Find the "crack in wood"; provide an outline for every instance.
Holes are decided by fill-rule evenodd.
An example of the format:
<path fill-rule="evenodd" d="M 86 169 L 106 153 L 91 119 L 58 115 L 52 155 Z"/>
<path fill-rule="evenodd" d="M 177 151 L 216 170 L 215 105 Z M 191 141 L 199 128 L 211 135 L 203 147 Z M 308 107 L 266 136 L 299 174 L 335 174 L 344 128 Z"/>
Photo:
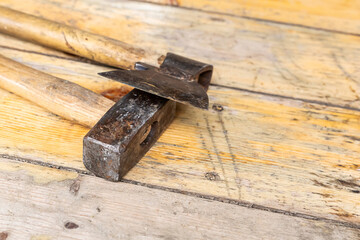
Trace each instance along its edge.
<path fill-rule="evenodd" d="M 201 131 L 199 131 L 199 137 L 201 141 L 201 143 L 204 149 L 206 149 L 207 153 L 207 155 L 211 163 L 212 167 L 215 172 L 216 168 L 216 167 L 213 161 L 212 156 L 206 144 L 205 139 Z M 200 127 L 199 123 L 196 123 L 196 124 L 198 128 Z"/>
<path fill-rule="evenodd" d="M 219 154 L 213 134 L 213 133 L 210 126 L 208 118 L 204 114 L 204 119 L 206 123 L 206 127 L 212 143 L 215 153 L 217 157 L 218 162 L 221 168 L 222 173 L 223 175 L 226 188 L 227 193 L 230 198 L 230 193 L 228 180 L 226 175 L 222 160 Z"/>
<path fill-rule="evenodd" d="M 228 136 L 227 131 L 225 127 L 225 124 L 222 117 L 222 113 L 220 112 L 218 112 L 218 117 L 221 124 L 223 134 L 224 134 L 225 139 L 227 147 L 229 151 L 231 157 L 234 170 L 235 174 L 235 181 L 238 191 L 238 199 L 241 199 L 241 186 L 239 182 L 240 180 L 238 170 L 235 159 L 235 155 L 233 153 L 229 137 Z"/>

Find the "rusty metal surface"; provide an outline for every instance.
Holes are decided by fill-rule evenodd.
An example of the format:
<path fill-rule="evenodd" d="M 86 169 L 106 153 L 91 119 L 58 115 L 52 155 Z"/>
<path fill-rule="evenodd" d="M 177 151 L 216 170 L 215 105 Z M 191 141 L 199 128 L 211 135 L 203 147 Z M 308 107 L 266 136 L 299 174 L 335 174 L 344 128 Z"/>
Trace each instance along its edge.
<path fill-rule="evenodd" d="M 119 181 L 145 154 L 157 140 L 173 119 L 175 114 L 176 103 L 158 96 L 135 89 L 130 92 L 113 106 L 88 133 L 84 138 L 83 143 L 83 160 L 85 167 L 98 176 L 113 181 Z"/>
<path fill-rule="evenodd" d="M 143 63 L 135 63 L 135 70 L 118 70 L 107 72 L 99 73 L 100 75 L 123 83 L 144 91 L 169 99 L 182 103 L 192 105 L 200 108 L 207 109 L 209 104 L 208 96 L 206 92 L 211 80 L 213 70 L 213 66 L 180 56 L 169 52 L 159 68 Z"/>
<path fill-rule="evenodd" d="M 203 108 L 208 108 L 208 97 L 206 92 L 209 86 L 213 69 L 211 65 L 206 64 L 179 56 L 169 52 L 161 65 L 157 68 L 143 63 L 135 63 L 135 70 L 118 70 L 99 74 L 105 77 L 124 83 L 139 89 L 133 90 L 115 104 L 89 132 L 84 138 L 83 147 L 83 160 L 85 167 L 98 176 L 113 181 L 118 181 L 140 160 L 156 141 L 171 122 L 174 117 L 176 104 L 173 100 Z"/>

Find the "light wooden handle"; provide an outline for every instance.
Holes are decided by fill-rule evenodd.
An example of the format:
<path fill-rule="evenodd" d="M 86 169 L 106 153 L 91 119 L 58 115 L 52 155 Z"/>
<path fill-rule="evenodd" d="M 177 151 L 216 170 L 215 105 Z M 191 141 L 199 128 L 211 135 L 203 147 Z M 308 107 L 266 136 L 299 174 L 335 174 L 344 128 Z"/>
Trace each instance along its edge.
<path fill-rule="evenodd" d="M 0 87 L 5 89 L 29 100 L 45 108 L 54 113 L 67 119 L 88 127 L 93 127 L 100 119 L 112 106 L 114 102 L 106 98 L 76 84 L 47 74 L 26 66 L 0 55 Z"/>
<path fill-rule="evenodd" d="M 127 69 L 133 69 L 134 63 L 138 61 L 145 61 L 150 64 L 157 64 L 156 55 L 147 53 L 143 49 L 137 48 L 123 42 L 95 34 L 87 32 L 62 24 L 24 13 L 0 6 L 0 32 L 19 38 L 69 53 L 87 58 L 111 66 Z M 114 25 L 114 32 L 118 30 Z"/>

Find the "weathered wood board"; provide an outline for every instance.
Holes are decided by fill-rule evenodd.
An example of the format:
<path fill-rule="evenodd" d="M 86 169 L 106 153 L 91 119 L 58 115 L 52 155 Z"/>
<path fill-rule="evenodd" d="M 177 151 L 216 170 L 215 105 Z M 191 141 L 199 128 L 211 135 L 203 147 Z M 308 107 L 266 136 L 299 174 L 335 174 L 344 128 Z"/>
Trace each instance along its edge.
<path fill-rule="evenodd" d="M 35 1 L 2 0 L 0 4 L 72 25 L 90 31 L 135 44 L 162 54 L 171 51 L 215 64 L 215 77 L 209 91 L 211 105 L 216 107 L 207 111 L 179 105 L 176 119 L 152 150 L 146 156 L 125 178 L 127 182 L 131 181 L 150 187 L 187 194 L 290 215 L 278 223 L 296 221 L 294 216 L 318 219 L 313 223 L 325 226 L 318 231 L 329 234 L 327 238 L 312 229 L 306 230 L 322 239 L 357 238 L 360 225 L 360 127 L 359 43 L 360 37 L 285 25 L 256 21 L 220 14 L 183 9 L 138 2 L 116 1 L 97 2 L 92 0 L 65 2 L 59 0 Z M 89 129 L 62 119 L 35 105 L 10 93 L 0 89 L 0 151 L 3 169 L 10 164 L 18 164 L 20 169 L 32 166 L 12 161 L 23 161 L 33 164 L 65 169 L 54 174 L 57 182 L 67 178 L 73 179 L 78 175 L 65 170 L 88 173 L 82 163 L 82 138 Z M 88 63 L 82 59 L 8 37 L 0 34 L 0 53 L 13 59 L 45 72 L 77 83 L 98 93 L 127 92 L 131 88 L 99 77 L 96 73 L 111 69 L 106 67 Z M 115 189 L 125 183 L 111 184 L 89 176 L 82 176 L 95 188 Z M 36 191 L 36 176 L 32 173 L 35 183 L 25 179 L 21 180 L 22 188 Z M 330 222 L 347 226 L 344 237 L 337 234 L 341 229 L 326 226 Z M 60 194 L 68 188 L 69 181 L 54 184 Z M 52 192 L 52 183 L 45 183 L 44 192 Z M 298 238 L 298 232 L 282 233 L 286 236 Z M 33 167 L 42 171 L 52 173 L 52 169 Z M 261 222 L 269 229 L 274 229 L 282 224 L 272 227 Z M 62 220 L 56 219 L 59 231 Z M 18 171 L 12 177 L 20 179 Z M 227 234 L 237 233 L 238 227 Z M 108 201 L 109 195 L 100 197 Z M 167 217 L 163 221 L 173 221 Z M 94 234 L 100 234 L 96 228 Z"/>
<path fill-rule="evenodd" d="M 278 22 L 291 25 L 297 25 L 319 29 L 325 29 L 329 31 L 337 31 L 352 34 L 360 35 L 360 0 L 333 0 L 329 1 L 319 0 L 301 0 L 297 1 L 279 0 L 253 0 L 249 1 L 243 0 L 228 0 L 224 1 L 208 0 L 143 0 L 143 1 L 193 9 L 199 11 L 203 11 L 214 12 L 233 15 L 258 21 L 263 21 Z"/>
<path fill-rule="evenodd" d="M 77 173 L 0 159 L 0 205 L 0 239 L 12 240 L 25 239 L 41 240 L 58 239 L 301 239 L 357 239 L 360 235 L 360 230 L 337 225 L 332 223 L 294 217 L 217 202 L 135 185 L 123 183 L 112 183 L 90 176 L 78 175 Z"/>
<path fill-rule="evenodd" d="M 225 86 L 279 95 L 360 109 L 360 88 L 359 81 L 360 57 L 359 36 L 346 35 L 325 31 L 318 31 L 304 28 L 264 22 L 259 22 L 236 17 L 144 3 L 123 1 L 107 1 L 106 4 L 93 0 L 68 2 L 59 0 L 30 0 L 26 1 L 14 0 L 2 0 L 1 5 L 7 6 L 53 20 L 63 22 L 82 29 L 101 34 L 139 46 L 153 52 L 157 57 L 170 51 L 196 59 L 214 64 L 215 68 L 213 83 Z"/>
<path fill-rule="evenodd" d="M 360 163 L 359 158 L 360 120 L 358 111 L 306 103 L 299 101 L 241 92 L 221 87 L 211 87 L 209 92 L 211 101 L 224 107 L 223 111 L 203 111 L 190 107 L 179 105 L 176 119 L 156 145 L 139 164 L 125 179 L 186 191 L 227 198 L 263 206 L 322 217 L 359 223 L 360 204 L 358 200 L 359 196 Z M 1 129 L 2 137 L 0 147 L 3 154 L 44 162 L 85 171 L 82 161 L 82 139 L 88 129 L 62 119 L 31 103 L 7 92 L 0 90 L 0 121 L 5 123 Z M 120 85 L 98 77 L 95 73 L 104 70 L 104 67 L 52 57 L 6 49 L 0 49 L 0 53 L 13 57 L 22 54 L 18 60 L 36 67 L 40 65 L 43 71 L 74 81 L 97 92 L 101 92 L 116 88 Z"/>

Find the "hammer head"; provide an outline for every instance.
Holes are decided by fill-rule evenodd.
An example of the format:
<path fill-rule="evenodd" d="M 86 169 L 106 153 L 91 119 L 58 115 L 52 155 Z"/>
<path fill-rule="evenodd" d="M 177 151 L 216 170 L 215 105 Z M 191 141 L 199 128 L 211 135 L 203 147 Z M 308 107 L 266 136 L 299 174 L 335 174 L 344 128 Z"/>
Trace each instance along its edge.
<path fill-rule="evenodd" d="M 208 96 L 206 92 L 209 86 L 211 79 L 213 70 L 213 66 L 177 55 L 172 53 L 168 53 L 163 62 L 159 68 L 143 63 L 135 63 L 135 70 L 121 70 L 99 73 L 99 75 L 118 81 L 144 91 L 169 99 L 182 103 L 191 105 L 200 108 L 207 109 L 209 104 Z"/>
<path fill-rule="evenodd" d="M 98 176 L 113 181 L 119 181 L 145 154 L 157 140 L 173 119 L 175 114 L 175 102 L 135 89 L 130 92 L 115 104 L 86 135 L 83 140 L 83 160 L 85 167 Z"/>

